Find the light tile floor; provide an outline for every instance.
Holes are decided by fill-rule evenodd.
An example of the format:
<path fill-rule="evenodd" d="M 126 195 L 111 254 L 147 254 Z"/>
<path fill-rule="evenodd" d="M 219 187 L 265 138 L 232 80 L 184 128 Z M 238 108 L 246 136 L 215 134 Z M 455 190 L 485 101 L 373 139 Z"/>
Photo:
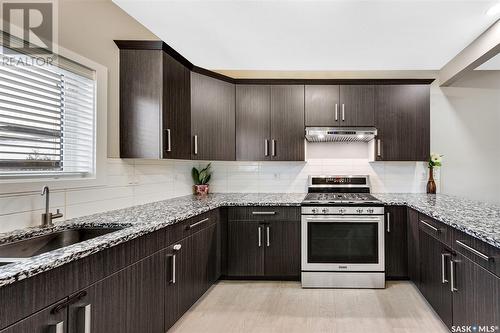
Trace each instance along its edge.
<path fill-rule="evenodd" d="M 258 333 L 262 332 L 305 333 L 321 332 L 358 333 L 366 332 L 373 333 L 434 333 L 449 332 L 412 283 L 408 282 L 387 282 L 387 288 L 382 290 L 357 289 L 301 289 L 299 282 L 221 281 L 210 289 L 171 329 L 168 333 Z"/>

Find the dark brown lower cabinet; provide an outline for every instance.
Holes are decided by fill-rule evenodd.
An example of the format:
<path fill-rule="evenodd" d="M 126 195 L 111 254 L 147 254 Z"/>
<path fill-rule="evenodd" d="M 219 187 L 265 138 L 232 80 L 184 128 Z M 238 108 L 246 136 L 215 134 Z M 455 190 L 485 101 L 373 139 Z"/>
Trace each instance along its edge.
<path fill-rule="evenodd" d="M 163 332 L 164 324 L 163 316 L 164 310 L 164 294 L 166 283 L 166 251 L 160 251 L 94 284 L 89 287 L 70 296 L 75 302 L 68 307 L 68 332 L 82 332 L 133 333 L 140 332 L 149 333 Z"/>
<path fill-rule="evenodd" d="M 287 278 L 299 278 L 301 270 L 300 227 L 300 222 L 296 221 L 269 221 L 264 227 L 265 234 L 264 265 L 264 272 L 266 277 Z"/>
<path fill-rule="evenodd" d="M 52 311 L 56 305 L 64 301 L 63 299 L 61 302 L 52 305 L 0 331 L 0 333 L 43 333 L 52 332 L 63 333 L 67 332 L 66 321 L 67 315 L 65 311 L 54 313 Z"/>
<path fill-rule="evenodd" d="M 407 259 L 408 265 L 408 278 L 420 289 L 420 264 L 419 241 L 419 213 L 411 208 L 408 208 L 407 217 L 407 229 L 408 255 Z"/>
<path fill-rule="evenodd" d="M 263 230 L 261 221 L 243 221 L 228 221 L 227 232 L 228 241 L 227 250 L 228 256 L 227 275 L 235 277 L 256 276 L 264 276 Z"/>
<path fill-rule="evenodd" d="M 408 277 L 408 262 L 407 253 L 408 249 L 407 236 L 407 210 L 406 206 L 387 206 L 385 209 L 386 213 L 385 220 L 385 265 L 386 277 L 390 279 L 399 279 Z"/>
<path fill-rule="evenodd" d="M 188 237 L 187 237 L 165 249 L 165 258 L 167 263 L 165 285 L 165 331 L 169 328 L 197 301 L 220 276 L 220 266 L 218 262 L 220 259 L 220 227 L 219 223 L 214 223 Z"/>
<path fill-rule="evenodd" d="M 453 259 L 454 272 L 453 281 L 453 326 L 482 326 L 487 327 L 500 325 L 500 278 L 494 275 L 460 254 L 456 254 Z"/>
<path fill-rule="evenodd" d="M 451 251 L 445 245 L 421 230 L 419 235 L 421 267 L 420 276 L 420 289 L 422 294 L 447 326 L 451 327 L 453 322 L 452 307 L 453 299 L 450 290 L 450 278 L 449 263 L 451 259 Z"/>
<path fill-rule="evenodd" d="M 227 276 L 232 277 L 259 277 L 293 279 L 298 279 L 300 276 L 300 221 L 278 220 L 263 220 L 248 220 L 228 221 L 228 255 Z"/>

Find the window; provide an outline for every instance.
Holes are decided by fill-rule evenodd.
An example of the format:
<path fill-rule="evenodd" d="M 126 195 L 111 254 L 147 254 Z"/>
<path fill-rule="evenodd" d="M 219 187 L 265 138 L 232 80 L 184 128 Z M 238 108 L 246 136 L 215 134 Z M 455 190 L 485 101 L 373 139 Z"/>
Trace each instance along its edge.
<path fill-rule="evenodd" d="M 0 177 L 36 176 L 59 176 L 70 175 L 84 177 L 94 173 L 95 162 L 95 72 L 61 57 L 57 57 L 58 66 L 45 64 L 39 65 L 28 56 L 18 56 L 6 55 L 1 48 L 3 61 L 0 65 Z"/>

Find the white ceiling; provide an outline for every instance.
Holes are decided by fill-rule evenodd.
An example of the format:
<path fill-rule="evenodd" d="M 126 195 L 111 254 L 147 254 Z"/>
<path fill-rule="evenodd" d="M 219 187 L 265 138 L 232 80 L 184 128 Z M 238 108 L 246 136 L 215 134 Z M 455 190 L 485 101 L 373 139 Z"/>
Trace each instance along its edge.
<path fill-rule="evenodd" d="M 499 18 L 486 15 L 487 10 L 499 0 L 391 0 L 282 1 L 242 1 L 118 0 L 112 0 L 150 30 L 196 65 L 211 69 L 258 70 L 438 70 Z"/>

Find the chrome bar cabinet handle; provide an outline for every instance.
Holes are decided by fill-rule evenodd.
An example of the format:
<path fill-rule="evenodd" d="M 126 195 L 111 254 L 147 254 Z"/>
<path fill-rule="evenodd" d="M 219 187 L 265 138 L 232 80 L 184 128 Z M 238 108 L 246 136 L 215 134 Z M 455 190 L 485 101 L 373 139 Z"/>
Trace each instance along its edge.
<path fill-rule="evenodd" d="M 458 290 L 455 286 L 455 262 L 452 258 L 452 260 L 450 260 L 450 288 L 451 292 L 457 292 Z"/>
<path fill-rule="evenodd" d="M 275 215 L 276 213 L 276 211 L 254 211 L 253 210 L 252 215 Z"/>
<path fill-rule="evenodd" d="M 446 257 L 450 257 L 452 255 L 449 253 L 441 253 L 441 266 L 442 280 L 442 284 L 448 283 L 449 282 L 446 276 Z"/>
<path fill-rule="evenodd" d="M 206 218 L 204 219 L 199 221 L 195 223 L 189 225 L 186 229 L 188 230 L 193 228 L 210 220 L 210 218 Z"/>
<path fill-rule="evenodd" d="M 167 152 L 171 152 L 171 130 L 169 129 L 165 130 L 167 131 Z"/>
<path fill-rule="evenodd" d="M 342 121 L 345 121 L 345 105 L 343 102 L 342 107 Z"/>
<path fill-rule="evenodd" d="M 377 139 L 377 156 L 380 157 L 381 157 L 381 140 L 379 139 Z"/>
<path fill-rule="evenodd" d="M 440 229 L 437 228 L 422 220 L 420 220 L 420 222 L 432 230 L 438 233 L 439 231 L 440 233 Z"/>
<path fill-rule="evenodd" d="M 269 144 L 268 144 L 269 142 L 268 141 L 270 140 L 266 139 L 265 140 L 265 155 L 266 157 L 269 156 Z"/>
<path fill-rule="evenodd" d="M 48 332 L 51 333 L 64 333 L 64 321 L 62 321 L 55 324 L 49 326 Z"/>
<path fill-rule="evenodd" d="M 338 121 L 338 105 L 336 102 L 335 107 L 335 121 Z"/>
<path fill-rule="evenodd" d="M 196 135 L 194 135 L 194 154 L 197 155 L 198 153 L 198 136 Z"/>
<path fill-rule="evenodd" d="M 390 217 L 390 213 L 388 211 L 387 216 L 387 232 L 390 233 L 391 231 L 390 223 L 391 223 Z"/>
<path fill-rule="evenodd" d="M 172 259 L 171 264 L 172 262 L 172 268 L 171 266 L 172 272 L 172 277 L 170 281 L 171 284 L 175 284 L 176 282 L 176 255 L 175 253 L 171 255 Z M 181 249 L 182 245 L 180 244 L 175 244 L 173 247 L 174 252 L 175 251 L 179 251 Z"/>
<path fill-rule="evenodd" d="M 471 252 L 476 255 L 482 259 L 486 261 L 489 261 L 493 258 L 491 258 L 487 255 L 477 250 L 462 242 L 463 241 L 456 240 L 457 245 Z"/>
<path fill-rule="evenodd" d="M 258 228 L 258 247 L 261 247 L 262 245 L 262 228 L 260 225 Z"/>
<path fill-rule="evenodd" d="M 78 309 L 77 317 L 77 321 L 78 333 L 91 333 L 91 304 L 88 304 Z"/>
<path fill-rule="evenodd" d="M 276 140 L 272 139 L 271 141 L 272 145 L 271 150 L 272 148 L 272 155 L 273 157 L 276 156 Z"/>
<path fill-rule="evenodd" d="M 266 226 L 266 246 L 269 247 L 270 247 L 270 227 L 268 226 Z"/>

